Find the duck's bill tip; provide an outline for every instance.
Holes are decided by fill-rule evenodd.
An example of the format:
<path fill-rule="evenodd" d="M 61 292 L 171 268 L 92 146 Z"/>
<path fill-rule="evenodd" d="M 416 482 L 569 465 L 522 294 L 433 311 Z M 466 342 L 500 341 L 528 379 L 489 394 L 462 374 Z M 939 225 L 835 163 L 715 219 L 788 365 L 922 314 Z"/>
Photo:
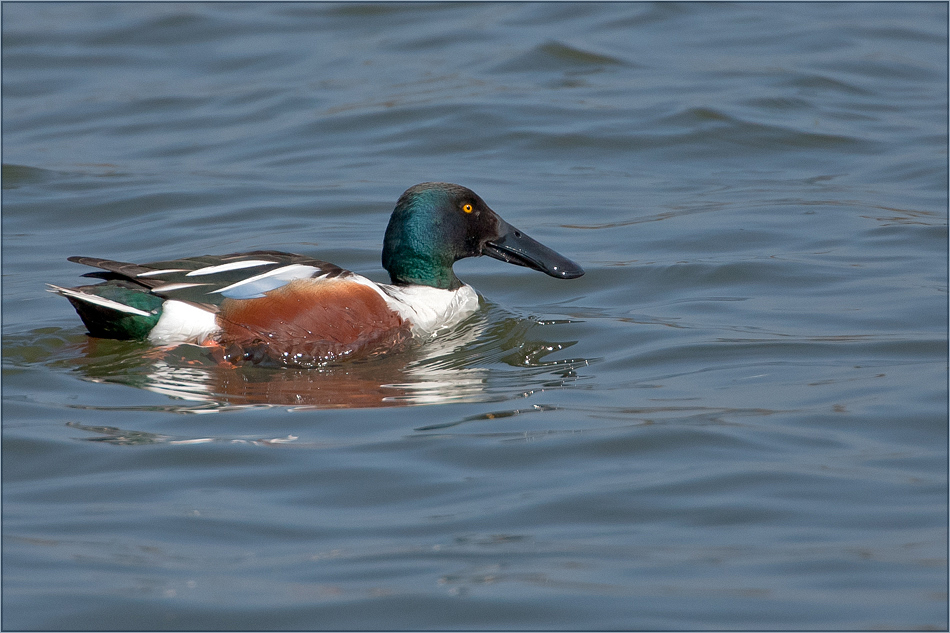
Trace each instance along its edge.
<path fill-rule="evenodd" d="M 531 268 L 560 279 L 574 279 L 584 275 L 584 270 L 578 264 L 538 242 L 523 232 L 507 224 L 501 237 L 486 242 L 482 250 L 482 254 L 513 264 Z"/>
<path fill-rule="evenodd" d="M 543 271 L 551 276 L 564 279 L 574 279 L 582 276 L 586 273 L 581 266 L 570 260 L 564 259 L 566 264 L 554 266 L 549 270 Z"/>

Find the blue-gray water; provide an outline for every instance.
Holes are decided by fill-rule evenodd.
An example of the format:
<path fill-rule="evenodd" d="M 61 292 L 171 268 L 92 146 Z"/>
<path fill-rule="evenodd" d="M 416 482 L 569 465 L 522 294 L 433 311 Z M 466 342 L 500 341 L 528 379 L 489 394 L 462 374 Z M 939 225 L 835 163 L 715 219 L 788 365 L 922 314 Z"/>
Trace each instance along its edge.
<path fill-rule="evenodd" d="M 947 628 L 947 4 L 46 4 L 2 4 L 3 121 L 3 627 L 9 629 L 706 629 Z M 505 219 L 585 266 L 587 276 L 566 282 L 486 258 L 459 263 L 456 271 L 486 298 L 482 311 L 443 341 L 380 360 L 318 370 L 226 369 L 193 348 L 169 352 L 129 343 L 90 340 L 67 302 L 44 291 L 45 282 L 75 286 L 83 269 L 64 258 L 85 254 L 135 262 L 264 248 L 312 254 L 383 281 L 378 252 L 389 213 L 403 189 L 431 179 L 473 187 Z"/>

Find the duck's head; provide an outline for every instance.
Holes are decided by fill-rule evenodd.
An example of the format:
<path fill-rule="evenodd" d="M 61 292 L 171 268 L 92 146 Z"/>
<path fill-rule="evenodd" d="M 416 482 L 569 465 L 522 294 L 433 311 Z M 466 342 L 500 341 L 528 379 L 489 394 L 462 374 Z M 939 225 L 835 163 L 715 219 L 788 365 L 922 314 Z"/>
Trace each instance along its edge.
<path fill-rule="evenodd" d="M 476 194 L 468 188 L 448 183 L 423 183 L 406 190 L 399 199 L 387 227 L 381 262 L 395 284 L 419 284 L 445 289 L 458 289 L 461 285 L 452 268 L 454 262 L 464 258 L 487 255 L 506 262 L 535 269 L 557 278 L 570 279 L 582 276 L 584 272 L 580 266 L 531 238 L 502 219 Z"/>

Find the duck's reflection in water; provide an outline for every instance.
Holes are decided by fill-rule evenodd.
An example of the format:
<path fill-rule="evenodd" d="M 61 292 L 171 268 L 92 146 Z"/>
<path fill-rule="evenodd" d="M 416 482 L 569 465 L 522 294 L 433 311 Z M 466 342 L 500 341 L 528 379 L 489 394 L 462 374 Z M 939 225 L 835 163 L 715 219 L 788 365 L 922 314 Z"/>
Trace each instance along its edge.
<path fill-rule="evenodd" d="M 530 385 L 512 384 L 493 395 L 489 385 L 489 365 L 500 361 L 517 367 L 523 383 L 527 374 L 543 373 L 545 386 L 550 388 L 552 380 L 572 380 L 574 367 L 587 361 L 539 362 L 542 355 L 568 347 L 574 343 L 525 342 L 523 338 L 527 328 L 514 319 L 488 327 L 486 316 L 474 317 L 460 327 L 404 350 L 368 359 L 347 361 L 305 369 L 239 366 L 218 362 L 208 348 L 186 345 L 163 349 L 151 349 L 136 355 L 134 368 L 126 365 L 134 360 L 126 355 L 118 368 L 113 361 L 95 369 L 95 362 L 86 363 L 84 372 L 89 380 L 124 383 L 192 403 L 179 409 L 194 412 L 264 405 L 309 408 L 366 408 L 511 399 L 511 390 L 531 390 Z M 103 355 L 99 341 L 90 338 L 87 347 L 87 359 Z"/>
<path fill-rule="evenodd" d="M 142 387 L 147 390 L 190 401 L 219 401 L 233 406 L 265 404 L 269 405 L 329 408 L 364 408 L 478 400 L 487 376 L 487 370 L 482 368 L 445 370 L 433 370 L 420 366 L 375 361 L 371 364 L 358 361 L 352 363 L 305 369 L 277 369 L 250 367 L 232 368 L 220 365 L 184 367 L 159 359 Z"/>

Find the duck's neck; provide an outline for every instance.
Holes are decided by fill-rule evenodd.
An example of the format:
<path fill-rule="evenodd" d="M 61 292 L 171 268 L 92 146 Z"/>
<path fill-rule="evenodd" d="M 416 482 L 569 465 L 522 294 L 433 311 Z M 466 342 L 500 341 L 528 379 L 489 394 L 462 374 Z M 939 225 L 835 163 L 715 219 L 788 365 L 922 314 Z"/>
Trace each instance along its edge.
<path fill-rule="evenodd" d="M 438 262 L 431 258 L 413 253 L 402 253 L 387 260 L 384 252 L 384 265 L 387 269 L 393 284 L 398 285 L 419 285 L 448 290 L 456 290 L 463 285 L 454 273 L 451 263 Z"/>

